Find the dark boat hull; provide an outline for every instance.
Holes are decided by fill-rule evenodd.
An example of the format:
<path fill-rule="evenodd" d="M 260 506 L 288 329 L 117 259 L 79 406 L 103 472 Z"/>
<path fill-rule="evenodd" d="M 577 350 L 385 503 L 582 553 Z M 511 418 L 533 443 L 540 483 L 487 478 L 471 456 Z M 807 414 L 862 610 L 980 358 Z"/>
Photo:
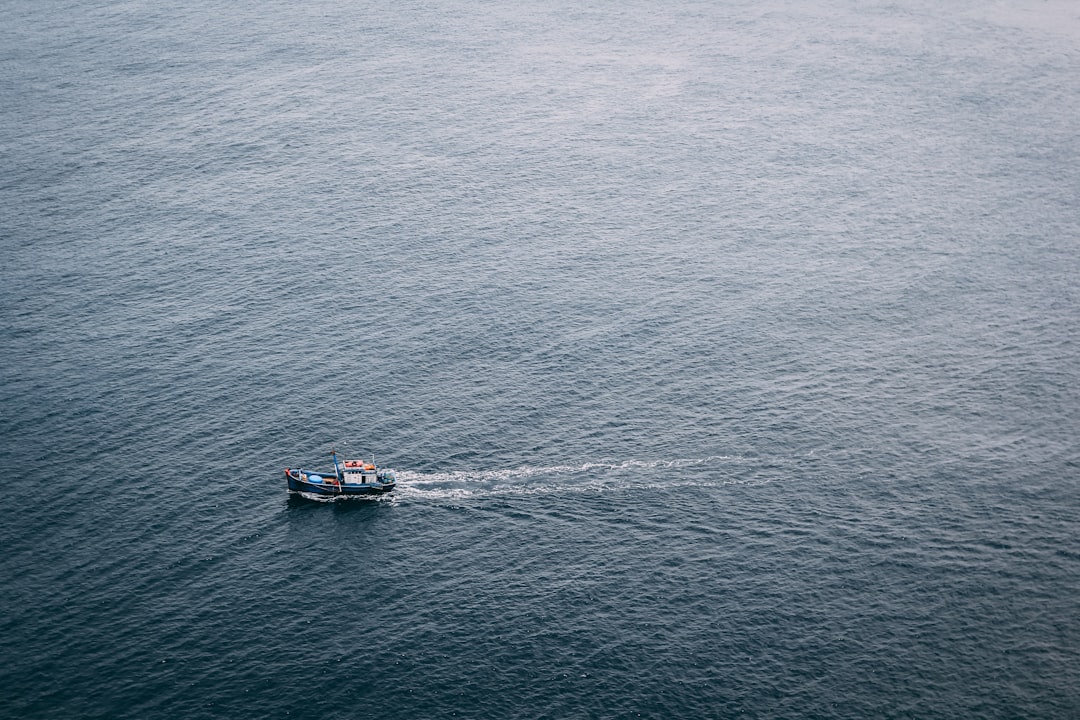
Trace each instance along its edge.
<path fill-rule="evenodd" d="M 385 483 L 381 482 L 357 484 L 343 483 L 336 483 L 324 480 L 320 483 L 314 483 L 299 479 L 294 474 L 286 472 L 288 490 L 308 495 L 328 498 L 349 497 L 362 497 L 385 494 L 391 491 L 396 487 L 395 483 Z"/>

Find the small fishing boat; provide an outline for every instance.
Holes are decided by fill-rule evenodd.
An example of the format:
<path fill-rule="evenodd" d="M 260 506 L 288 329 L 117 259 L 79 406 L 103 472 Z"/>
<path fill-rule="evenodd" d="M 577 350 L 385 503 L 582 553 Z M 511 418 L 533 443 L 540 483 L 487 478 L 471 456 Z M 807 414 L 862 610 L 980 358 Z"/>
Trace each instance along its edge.
<path fill-rule="evenodd" d="M 336 452 L 332 450 L 333 469 L 328 471 L 316 471 L 304 469 L 285 469 L 288 491 L 322 499 L 332 499 L 340 497 L 356 497 L 382 494 L 392 491 L 396 485 L 395 471 L 377 467 L 373 457 L 371 462 L 356 460 L 340 460 Z"/>

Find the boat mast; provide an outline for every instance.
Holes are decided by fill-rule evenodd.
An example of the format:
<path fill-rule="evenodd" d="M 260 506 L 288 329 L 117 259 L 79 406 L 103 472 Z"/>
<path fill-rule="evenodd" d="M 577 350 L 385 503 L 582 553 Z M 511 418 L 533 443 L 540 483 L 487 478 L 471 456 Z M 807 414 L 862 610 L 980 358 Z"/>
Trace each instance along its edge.
<path fill-rule="evenodd" d="M 343 480 L 342 473 L 338 465 L 337 457 L 336 453 L 336 449 L 332 449 L 332 455 L 334 466 L 335 472 L 335 476 L 339 483 Z"/>

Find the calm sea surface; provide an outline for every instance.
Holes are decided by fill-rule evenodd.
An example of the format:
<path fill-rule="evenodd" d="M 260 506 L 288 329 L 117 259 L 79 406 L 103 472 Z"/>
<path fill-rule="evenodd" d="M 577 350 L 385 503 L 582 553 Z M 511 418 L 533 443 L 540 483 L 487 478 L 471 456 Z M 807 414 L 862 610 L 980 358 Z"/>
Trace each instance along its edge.
<path fill-rule="evenodd" d="M 7 718 L 1080 718 L 1080 5 L 1062 0 L 716 0 L 187 2 L 6 0 L 0 4 L 0 455 L 6 490 L 0 521 L 0 716 Z M 288 497 L 281 468 L 326 464 L 332 445 L 399 470 L 400 489 L 383 500 L 319 503 Z"/>

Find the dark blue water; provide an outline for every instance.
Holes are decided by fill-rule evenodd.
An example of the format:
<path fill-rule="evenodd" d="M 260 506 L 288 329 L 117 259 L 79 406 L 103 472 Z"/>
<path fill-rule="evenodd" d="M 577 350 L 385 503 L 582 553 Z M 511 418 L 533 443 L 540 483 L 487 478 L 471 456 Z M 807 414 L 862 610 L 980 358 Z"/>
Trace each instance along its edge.
<path fill-rule="evenodd" d="M 1080 717 L 1080 9 L 1065 0 L 932 1 L 425 2 L 36 2 L 9 0 L 0 23 L 0 460 L 6 483 L 0 531 L 0 716 L 16 718 L 655 718 Z M 316 503 L 287 496 L 281 467 L 324 463 L 333 445 L 399 470 L 400 489 L 384 500 Z"/>

